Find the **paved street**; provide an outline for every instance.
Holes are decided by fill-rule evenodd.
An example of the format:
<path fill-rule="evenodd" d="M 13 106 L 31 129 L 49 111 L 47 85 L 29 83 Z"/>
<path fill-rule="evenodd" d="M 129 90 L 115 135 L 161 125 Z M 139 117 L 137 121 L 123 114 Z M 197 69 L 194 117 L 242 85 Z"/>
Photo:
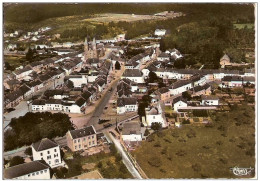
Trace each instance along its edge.
<path fill-rule="evenodd" d="M 97 123 L 100 117 L 103 112 L 104 109 L 110 98 L 115 92 L 116 86 L 119 80 L 116 80 L 116 81 L 112 83 L 111 87 L 113 88 L 113 91 L 108 91 L 104 94 L 102 99 L 99 104 L 94 111 L 92 116 L 86 125 L 88 126 L 93 125 L 94 125 L 95 128 L 95 125 L 99 123 Z"/>
<path fill-rule="evenodd" d="M 128 170 L 132 175 L 134 178 L 135 179 L 142 179 L 141 175 L 139 173 L 136 169 L 132 162 L 131 162 L 123 148 L 120 143 L 119 140 L 115 139 L 110 133 L 106 132 L 103 133 L 109 138 L 107 139 L 109 139 L 115 144 L 116 148 L 119 152 L 121 154 L 123 163 L 124 163 Z"/>

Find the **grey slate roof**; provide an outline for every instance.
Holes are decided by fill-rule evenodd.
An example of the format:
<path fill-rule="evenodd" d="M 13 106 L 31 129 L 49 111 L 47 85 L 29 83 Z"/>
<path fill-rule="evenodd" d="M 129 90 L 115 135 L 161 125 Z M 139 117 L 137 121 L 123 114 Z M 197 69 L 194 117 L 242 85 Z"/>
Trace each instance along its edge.
<path fill-rule="evenodd" d="M 90 135 L 92 135 L 96 133 L 96 132 L 93 126 L 88 126 L 90 127 L 86 127 L 81 129 L 73 130 L 69 131 L 73 139 L 75 139 L 83 137 Z"/>
<path fill-rule="evenodd" d="M 32 104 L 33 105 L 45 105 L 45 103 L 46 101 L 42 99 L 37 99 L 33 101 Z"/>
<path fill-rule="evenodd" d="M 123 74 L 124 77 L 142 77 L 142 72 L 140 70 L 136 69 L 126 69 L 124 73 Z"/>
<path fill-rule="evenodd" d="M 172 100 L 172 104 L 174 104 L 180 101 L 187 103 L 187 100 L 182 97 L 183 96 L 179 96 L 177 97 Z"/>
<path fill-rule="evenodd" d="M 141 132 L 141 127 L 140 123 L 136 121 L 131 121 L 133 122 L 127 122 L 123 124 L 122 136 L 123 135 L 139 134 L 140 136 Z"/>
<path fill-rule="evenodd" d="M 169 92 L 169 88 L 165 87 L 160 88 L 158 91 L 160 94 L 165 94 L 163 93 Z"/>
<path fill-rule="evenodd" d="M 56 147 L 59 145 L 55 142 L 47 138 L 43 138 L 43 139 L 37 142 L 32 144 L 32 147 L 37 151 L 41 151 Z"/>
<path fill-rule="evenodd" d="M 83 98 L 81 96 L 80 98 L 76 100 L 76 104 L 80 107 L 87 101 Z"/>
<path fill-rule="evenodd" d="M 208 95 L 203 95 L 201 96 L 202 100 L 218 100 L 220 99 L 216 96 Z"/>
<path fill-rule="evenodd" d="M 117 101 L 117 105 L 118 107 L 122 107 L 126 105 L 136 105 L 137 103 L 137 102 L 136 98 L 118 98 Z"/>
<path fill-rule="evenodd" d="M 43 170 L 48 169 L 50 168 L 48 164 L 43 160 L 37 160 L 39 161 L 34 161 L 27 163 L 21 164 L 8 168 L 4 170 L 4 178 L 7 179 L 11 179 L 25 175 L 35 172 Z"/>

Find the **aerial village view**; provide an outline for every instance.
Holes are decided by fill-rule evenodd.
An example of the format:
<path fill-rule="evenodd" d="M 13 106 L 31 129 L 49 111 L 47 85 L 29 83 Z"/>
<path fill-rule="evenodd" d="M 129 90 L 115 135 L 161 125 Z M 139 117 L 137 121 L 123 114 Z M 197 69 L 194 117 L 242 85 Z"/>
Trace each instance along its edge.
<path fill-rule="evenodd" d="M 152 179 L 213 178 L 244 179 L 255 178 L 256 173 L 255 130 L 255 86 L 256 78 L 255 55 L 255 4 L 250 3 L 84 3 L 3 3 L 3 146 L 3 179 Z"/>

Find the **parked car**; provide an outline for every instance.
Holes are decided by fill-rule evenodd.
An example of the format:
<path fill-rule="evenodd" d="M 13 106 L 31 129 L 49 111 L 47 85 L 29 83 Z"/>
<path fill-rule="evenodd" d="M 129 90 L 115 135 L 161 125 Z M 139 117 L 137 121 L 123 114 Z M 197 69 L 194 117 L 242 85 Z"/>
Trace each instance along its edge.
<path fill-rule="evenodd" d="M 105 128 L 107 128 L 112 126 L 112 124 L 111 123 L 107 123 L 102 126 Z"/>

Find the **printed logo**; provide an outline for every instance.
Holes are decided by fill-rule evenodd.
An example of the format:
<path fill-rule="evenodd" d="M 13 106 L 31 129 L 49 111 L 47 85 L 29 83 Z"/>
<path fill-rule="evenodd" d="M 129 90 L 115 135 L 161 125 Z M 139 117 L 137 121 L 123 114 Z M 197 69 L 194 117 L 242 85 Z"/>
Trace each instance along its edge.
<path fill-rule="evenodd" d="M 240 168 L 236 166 L 237 167 L 231 168 L 231 171 L 233 171 L 233 174 L 237 176 L 245 176 L 251 174 L 251 173 L 254 168 L 249 167 L 251 168 Z"/>

